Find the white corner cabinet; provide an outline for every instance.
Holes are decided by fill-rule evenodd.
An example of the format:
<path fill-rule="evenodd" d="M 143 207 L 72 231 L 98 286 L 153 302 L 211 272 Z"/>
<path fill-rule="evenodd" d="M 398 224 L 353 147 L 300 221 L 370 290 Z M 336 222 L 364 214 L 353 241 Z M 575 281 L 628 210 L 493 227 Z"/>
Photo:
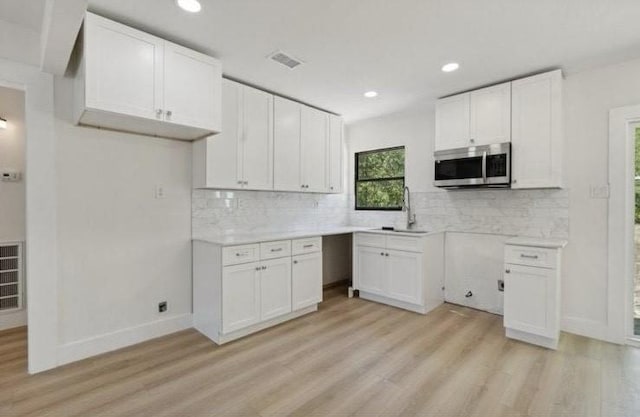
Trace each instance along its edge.
<path fill-rule="evenodd" d="M 353 235 L 353 287 L 358 291 L 361 298 L 386 304 L 424 314 L 442 304 L 444 300 L 443 286 L 444 282 L 444 233 L 437 233 L 414 236 L 400 235 L 395 232 L 386 233 L 360 232 Z"/>
<path fill-rule="evenodd" d="M 314 311 L 322 300 L 322 237 L 307 238 L 254 243 L 242 245 L 228 246 L 197 240 L 193 242 L 193 295 L 194 327 L 217 344 L 222 344 Z"/>
<path fill-rule="evenodd" d="M 505 248 L 504 275 L 504 324 L 507 337 L 546 347 L 552 349 L 556 349 L 558 345 L 560 330 L 561 253 L 566 242 L 553 240 L 549 241 L 530 239 L 515 238 L 507 241 Z"/>
<path fill-rule="evenodd" d="M 343 123 L 341 117 L 229 80 L 224 79 L 222 93 L 222 133 L 196 142 L 193 146 L 193 180 L 194 188 L 265 190 L 317 193 L 341 193 L 343 188 L 342 160 L 343 138 Z"/>
<path fill-rule="evenodd" d="M 224 78 L 222 84 L 222 133 L 194 142 L 193 147 L 193 183 L 195 188 L 248 189 L 255 190 L 273 190 L 273 96 L 265 92 Z"/>
<path fill-rule="evenodd" d="M 486 145 L 511 141 L 511 83 L 504 83 L 498 85 L 456 95 L 438 100 L 436 104 L 436 126 L 435 147 L 436 151 L 480 145 Z"/>
<path fill-rule="evenodd" d="M 74 115 L 76 123 L 86 125 L 150 135 L 186 140 L 195 140 L 221 131 L 221 63 L 216 59 L 94 14 L 87 12 L 76 48 L 73 67 L 74 75 Z"/>
<path fill-rule="evenodd" d="M 563 142 L 562 111 L 562 70 L 556 70 L 440 99 L 436 102 L 435 151 L 507 142 L 511 142 L 511 188 L 518 189 L 547 188 L 559 188 L 563 187 L 562 174 Z"/>

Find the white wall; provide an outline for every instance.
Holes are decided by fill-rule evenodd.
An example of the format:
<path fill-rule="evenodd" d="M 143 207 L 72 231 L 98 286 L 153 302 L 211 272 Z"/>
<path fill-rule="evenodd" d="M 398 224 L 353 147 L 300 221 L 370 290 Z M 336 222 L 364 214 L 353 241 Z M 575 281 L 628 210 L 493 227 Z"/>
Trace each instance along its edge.
<path fill-rule="evenodd" d="M 59 362 L 64 363 L 191 326 L 191 143 L 75 126 L 71 124 L 71 93 L 69 80 L 57 78 L 55 83 L 58 184 L 59 276 Z M 155 199 L 156 184 L 164 186 L 165 198 Z M 168 313 L 158 313 L 159 301 L 168 301 Z"/>
<path fill-rule="evenodd" d="M 25 159 L 25 102 L 24 91 L 10 88 L 0 87 L 0 117 L 8 119 L 8 125 L 6 129 L 0 129 L 0 170 L 8 169 L 20 172 L 24 177 Z M 15 241 L 25 241 L 25 216 L 26 212 L 25 201 L 25 182 L 23 178 L 18 182 L 0 182 L 0 242 Z M 14 312 L 4 312 L 0 314 L 0 330 L 26 325 L 27 319 L 26 307 L 20 311 Z"/>

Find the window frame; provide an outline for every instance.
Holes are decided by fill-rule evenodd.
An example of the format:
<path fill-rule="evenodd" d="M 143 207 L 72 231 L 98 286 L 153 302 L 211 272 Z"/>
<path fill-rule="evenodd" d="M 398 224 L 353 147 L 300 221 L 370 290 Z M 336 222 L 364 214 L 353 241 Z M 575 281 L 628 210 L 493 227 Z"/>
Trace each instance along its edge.
<path fill-rule="evenodd" d="M 377 149 L 358 152 L 354 153 L 354 193 L 355 197 L 354 202 L 354 209 L 357 211 L 402 211 L 402 205 L 398 207 L 387 207 L 383 208 L 379 207 L 358 207 L 358 182 L 380 182 L 394 180 L 402 180 L 402 186 L 404 191 L 406 172 L 406 150 L 404 145 Z M 397 150 L 403 149 L 405 155 L 404 166 L 404 175 L 400 177 L 389 177 L 359 180 L 358 175 L 358 159 L 360 155 Z"/>

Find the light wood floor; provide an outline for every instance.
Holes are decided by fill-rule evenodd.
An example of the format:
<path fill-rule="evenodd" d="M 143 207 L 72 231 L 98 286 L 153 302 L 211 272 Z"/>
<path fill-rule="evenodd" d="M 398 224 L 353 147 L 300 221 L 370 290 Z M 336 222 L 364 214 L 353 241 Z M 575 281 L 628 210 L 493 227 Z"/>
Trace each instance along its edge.
<path fill-rule="evenodd" d="M 640 349 L 623 347 L 565 334 L 556 352 L 505 339 L 500 317 L 452 305 L 444 305 L 425 316 L 357 299 L 347 299 L 342 291 L 334 289 L 327 292 L 319 312 L 218 348 L 192 329 L 34 376 L 26 375 L 26 331 L 22 328 L 0 333 L 0 415 L 5 416 L 246 416 L 323 416 L 534 416 L 640 416 Z"/>

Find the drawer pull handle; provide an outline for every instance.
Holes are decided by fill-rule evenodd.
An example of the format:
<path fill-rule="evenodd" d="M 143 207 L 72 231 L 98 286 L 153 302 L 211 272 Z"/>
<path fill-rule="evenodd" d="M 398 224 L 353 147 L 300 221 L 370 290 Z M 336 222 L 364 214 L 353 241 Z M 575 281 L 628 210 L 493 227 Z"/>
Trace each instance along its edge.
<path fill-rule="evenodd" d="M 537 255 L 531 255 L 521 254 L 519 255 L 523 258 L 534 259 L 538 259 L 539 256 Z"/>
<path fill-rule="evenodd" d="M 311 248 L 315 245 L 311 244 L 306 244 L 308 245 L 304 245 L 303 248 Z"/>
<path fill-rule="evenodd" d="M 283 248 L 274 248 L 276 249 L 272 249 L 269 251 L 274 252 L 279 252 L 283 250 Z"/>

